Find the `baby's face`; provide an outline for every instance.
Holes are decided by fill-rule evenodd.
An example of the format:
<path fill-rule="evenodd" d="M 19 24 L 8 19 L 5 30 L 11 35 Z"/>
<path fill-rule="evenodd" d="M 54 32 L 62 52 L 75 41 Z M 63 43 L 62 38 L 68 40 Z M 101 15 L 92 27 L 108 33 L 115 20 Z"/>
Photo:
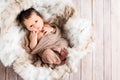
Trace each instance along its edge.
<path fill-rule="evenodd" d="M 34 12 L 33 11 L 29 18 L 24 20 L 24 22 L 23 22 L 26 28 L 30 31 L 35 31 L 42 30 L 43 24 L 43 19 Z"/>

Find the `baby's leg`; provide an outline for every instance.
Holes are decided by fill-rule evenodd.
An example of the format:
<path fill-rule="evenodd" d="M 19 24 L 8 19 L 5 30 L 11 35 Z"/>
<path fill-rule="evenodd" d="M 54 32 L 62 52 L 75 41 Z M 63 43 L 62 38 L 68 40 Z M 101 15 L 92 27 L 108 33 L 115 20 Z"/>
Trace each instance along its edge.
<path fill-rule="evenodd" d="M 68 41 L 63 38 L 60 38 L 54 45 L 54 47 L 53 45 L 51 49 L 53 49 L 53 50 L 58 52 L 59 53 L 62 51 L 60 50 L 66 49 L 68 46 Z"/>
<path fill-rule="evenodd" d="M 58 40 L 55 45 L 52 49 L 54 49 L 52 50 L 56 52 L 60 55 L 60 59 L 63 61 L 61 62 L 65 62 L 65 61 L 68 54 L 67 48 L 68 46 L 68 41 L 63 38 L 62 38 Z"/>
<path fill-rule="evenodd" d="M 50 49 L 46 49 L 43 53 L 41 57 L 42 57 L 42 61 L 45 63 L 52 64 L 60 64 L 61 62 L 61 61 L 58 55 Z"/>

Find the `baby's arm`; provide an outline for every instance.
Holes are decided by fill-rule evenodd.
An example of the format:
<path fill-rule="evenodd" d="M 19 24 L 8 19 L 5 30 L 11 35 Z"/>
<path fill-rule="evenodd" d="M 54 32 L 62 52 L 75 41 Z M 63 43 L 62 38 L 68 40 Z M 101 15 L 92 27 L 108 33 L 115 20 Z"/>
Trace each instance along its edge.
<path fill-rule="evenodd" d="M 30 33 L 30 37 L 29 35 L 30 43 L 30 48 L 33 49 L 36 47 L 37 43 L 37 32 L 33 31 L 31 32 Z"/>

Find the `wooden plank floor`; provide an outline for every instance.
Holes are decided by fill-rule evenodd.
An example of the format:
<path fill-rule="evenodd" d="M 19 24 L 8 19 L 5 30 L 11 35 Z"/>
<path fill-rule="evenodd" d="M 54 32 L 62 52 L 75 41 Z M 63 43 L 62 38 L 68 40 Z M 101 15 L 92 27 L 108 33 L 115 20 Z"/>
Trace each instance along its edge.
<path fill-rule="evenodd" d="M 120 46 L 120 8 L 119 3 L 120 5 L 120 0 L 72 0 L 73 2 L 76 6 L 82 18 L 86 18 L 92 21 L 96 31 L 95 35 L 96 41 L 96 51 L 92 53 L 87 55 L 81 60 L 79 65 L 78 68 L 78 72 L 70 75 L 70 79 L 68 80 L 120 80 L 120 48 L 119 50 Z M 0 80 L 22 80 L 22 78 L 21 78 L 15 73 L 14 72 L 12 68 L 5 68 L 0 62 Z"/>

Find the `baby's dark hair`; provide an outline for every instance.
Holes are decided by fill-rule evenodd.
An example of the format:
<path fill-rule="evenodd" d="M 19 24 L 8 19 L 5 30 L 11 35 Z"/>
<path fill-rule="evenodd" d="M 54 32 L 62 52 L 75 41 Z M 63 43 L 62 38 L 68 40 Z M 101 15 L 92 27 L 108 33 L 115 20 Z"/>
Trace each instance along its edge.
<path fill-rule="evenodd" d="M 21 26 L 25 26 L 23 22 L 24 22 L 24 20 L 29 18 L 32 13 L 33 12 L 34 12 L 39 16 L 42 18 L 43 18 L 38 11 L 37 11 L 33 8 L 29 8 L 29 9 L 21 11 L 21 12 L 17 17 L 18 22 L 21 24 L 23 25 Z"/>

